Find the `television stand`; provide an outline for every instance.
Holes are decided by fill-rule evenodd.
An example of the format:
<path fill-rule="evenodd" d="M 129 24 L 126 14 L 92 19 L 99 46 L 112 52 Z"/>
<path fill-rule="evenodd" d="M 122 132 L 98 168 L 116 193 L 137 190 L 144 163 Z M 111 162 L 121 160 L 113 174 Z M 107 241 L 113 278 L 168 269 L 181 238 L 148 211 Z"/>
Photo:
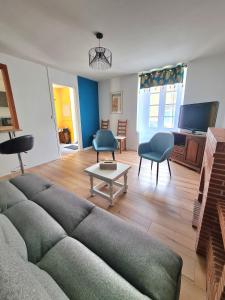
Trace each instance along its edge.
<path fill-rule="evenodd" d="M 205 132 L 199 131 L 192 129 L 194 130 L 190 129 L 186 129 L 181 131 L 183 133 L 184 133 L 196 135 L 204 135 L 205 137 L 206 133 Z"/>
<path fill-rule="evenodd" d="M 205 145 L 206 140 L 206 136 L 204 135 L 193 134 L 191 133 L 180 131 L 175 131 L 177 132 L 172 132 L 174 136 L 174 148 L 170 158 L 173 161 L 185 166 L 198 172 L 202 171 L 201 170 L 202 163 Z"/>

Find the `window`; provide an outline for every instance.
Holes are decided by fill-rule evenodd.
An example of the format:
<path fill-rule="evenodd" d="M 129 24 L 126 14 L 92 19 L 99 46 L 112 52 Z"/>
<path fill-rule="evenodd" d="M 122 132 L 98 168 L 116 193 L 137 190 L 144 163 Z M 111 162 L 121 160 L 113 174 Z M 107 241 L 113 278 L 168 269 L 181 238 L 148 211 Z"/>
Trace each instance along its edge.
<path fill-rule="evenodd" d="M 152 88 L 150 99 L 149 119 L 149 126 L 152 128 L 157 128 L 158 126 L 159 121 L 159 117 L 160 99 L 160 87 L 156 87 Z"/>
<path fill-rule="evenodd" d="M 184 83 L 180 83 L 169 85 L 151 87 L 151 88 L 146 88 L 139 89 L 138 99 L 137 116 L 137 130 L 139 138 L 140 143 L 147 141 L 158 131 L 168 131 L 176 129 L 178 125 L 178 120 L 179 116 L 180 106 L 183 102 L 184 91 L 185 87 L 185 80 Z"/>
<path fill-rule="evenodd" d="M 177 110 L 177 105 L 180 105 L 180 102 L 177 96 L 177 89 L 176 85 L 169 85 L 153 87 L 150 89 L 149 100 L 149 127 L 155 129 L 159 128 L 163 129 L 171 129 L 175 127 L 177 118 L 176 114 Z"/>

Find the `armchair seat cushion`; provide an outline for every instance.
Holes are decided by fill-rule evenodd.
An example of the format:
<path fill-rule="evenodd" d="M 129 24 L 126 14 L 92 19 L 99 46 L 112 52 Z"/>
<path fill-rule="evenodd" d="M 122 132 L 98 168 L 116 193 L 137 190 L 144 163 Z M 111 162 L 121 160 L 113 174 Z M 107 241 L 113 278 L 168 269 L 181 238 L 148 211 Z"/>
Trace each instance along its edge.
<path fill-rule="evenodd" d="M 97 146 L 96 151 L 103 152 L 111 152 L 115 151 L 115 147 L 98 147 Z"/>
<path fill-rule="evenodd" d="M 157 162 L 161 162 L 162 158 L 162 154 L 161 153 L 153 152 L 147 152 L 149 153 L 145 153 L 141 154 L 141 158 L 142 156 L 143 158 Z"/>

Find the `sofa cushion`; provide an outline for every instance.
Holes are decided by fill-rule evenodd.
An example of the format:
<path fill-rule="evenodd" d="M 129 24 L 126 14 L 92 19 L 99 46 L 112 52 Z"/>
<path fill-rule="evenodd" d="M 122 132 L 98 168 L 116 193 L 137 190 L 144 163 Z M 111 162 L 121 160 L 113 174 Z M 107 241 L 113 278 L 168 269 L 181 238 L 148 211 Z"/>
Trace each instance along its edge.
<path fill-rule="evenodd" d="M 6 243 L 4 244 L 6 244 L 15 251 L 25 260 L 27 260 L 27 250 L 26 245 L 23 239 L 17 230 L 6 216 L 2 214 L 0 214 L 0 244 Z"/>
<path fill-rule="evenodd" d="M 23 201 L 13 206 L 4 212 L 4 213 L 10 220 L 17 229 L 23 238 L 26 244 L 28 252 L 28 260 L 34 263 L 37 263 L 45 253 L 61 239 L 67 235 L 63 229 L 48 213 L 35 203 L 28 201 Z"/>
<path fill-rule="evenodd" d="M 0 212 L 2 212 L 10 207 L 15 204 L 22 201 L 27 200 L 27 199 L 23 193 L 19 190 L 11 183 L 8 181 L 0 181 Z"/>
<path fill-rule="evenodd" d="M 108 264 L 141 292 L 153 299 L 167 300 L 170 299 L 176 299 L 176 294 L 179 290 L 180 278 L 180 273 L 182 265 L 181 258 L 165 246 L 153 239 L 141 230 L 101 209 L 96 207 L 92 210 L 91 214 L 81 222 L 75 230 L 73 236 L 104 260 Z"/>
<path fill-rule="evenodd" d="M 35 265 L 31 266 L 28 262 L 26 262 L 18 255 L 4 243 L 0 243 L 0 299 L 9 300 L 68 300 L 68 298 L 49 275 L 41 270 Z"/>
<path fill-rule="evenodd" d="M 52 186 L 53 184 L 45 179 L 43 179 L 40 177 L 34 174 L 23 174 L 25 175 L 14 177 L 16 178 L 10 179 L 10 182 L 16 186 L 19 190 L 25 194 L 28 199 L 32 199 L 35 195 L 36 194 Z"/>
<path fill-rule="evenodd" d="M 91 211 L 94 206 L 89 201 L 79 198 L 73 194 L 66 191 L 64 189 L 53 186 L 37 194 L 36 194 L 32 200 L 42 207 L 55 219 L 56 219 L 68 234 L 71 234 L 75 228 Z"/>
<path fill-rule="evenodd" d="M 92 252 L 79 242 L 69 237 L 66 237 L 54 246 L 42 259 L 38 264 L 40 268 L 41 268 L 48 272 L 54 279 L 71 300 L 100 300 L 133 300 L 150 299 L 137 290 L 118 274 L 113 270 L 103 261 Z"/>
<path fill-rule="evenodd" d="M 62 299 L 69 299 L 59 286 L 57 284 L 48 273 L 41 269 L 37 266 L 32 263 L 27 262 L 29 263 L 27 265 L 28 267 L 30 272 L 45 290 L 47 291 L 48 295 L 50 295 L 53 300 L 57 299 L 61 300 Z"/>

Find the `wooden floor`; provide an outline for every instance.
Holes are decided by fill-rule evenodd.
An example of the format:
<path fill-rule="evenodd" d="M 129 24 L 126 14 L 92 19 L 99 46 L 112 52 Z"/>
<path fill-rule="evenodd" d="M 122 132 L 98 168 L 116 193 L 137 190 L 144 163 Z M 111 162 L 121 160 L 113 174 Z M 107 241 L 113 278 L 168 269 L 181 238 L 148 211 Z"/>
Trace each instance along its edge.
<path fill-rule="evenodd" d="M 205 299 L 205 263 L 203 258 L 197 256 L 195 252 L 195 244 L 196 232 L 192 229 L 191 222 L 192 217 L 193 201 L 197 193 L 199 174 L 175 163 L 171 163 L 172 175 L 172 179 L 170 179 L 166 163 L 160 164 L 159 179 L 158 187 L 155 186 L 156 164 L 150 172 L 150 161 L 143 160 L 140 176 L 137 176 L 139 159 L 135 151 L 127 151 L 116 155 L 117 160 L 131 165 L 132 167 L 128 174 L 128 192 L 118 199 L 113 207 L 109 207 L 108 201 L 103 199 L 98 196 L 90 197 L 89 190 L 89 177 L 82 171 L 96 161 L 96 154 L 91 150 L 78 152 L 63 157 L 59 160 L 30 169 L 29 171 L 45 177 L 82 197 L 86 198 L 101 207 L 137 226 L 170 247 L 182 256 L 184 264 L 183 269 L 181 293 L 180 300 L 200 300 Z M 110 154 L 101 154 L 101 159 L 107 158 L 111 158 Z"/>

